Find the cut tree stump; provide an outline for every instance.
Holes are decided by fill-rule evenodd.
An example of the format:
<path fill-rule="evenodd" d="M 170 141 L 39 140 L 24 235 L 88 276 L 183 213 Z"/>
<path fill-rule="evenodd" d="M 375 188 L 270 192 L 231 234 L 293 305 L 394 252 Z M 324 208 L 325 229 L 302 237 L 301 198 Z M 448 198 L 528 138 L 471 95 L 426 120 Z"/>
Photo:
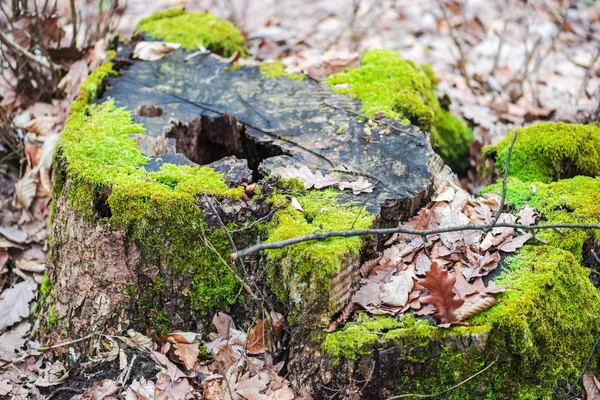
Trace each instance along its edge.
<path fill-rule="evenodd" d="M 285 77 L 266 77 L 258 66 L 235 67 L 209 54 L 186 61 L 187 52 L 177 51 L 156 62 L 131 61 L 126 48 L 115 61 L 122 66 L 120 76 L 106 81 L 102 96 L 94 101 L 88 114 L 95 112 L 108 102 L 132 112 L 134 122 L 143 124 L 145 131 L 128 135 L 146 159 L 136 169 L 146 174 L 161 174 L 164 166 L 183 168 L 204 165 L 224 174 L 223 181 L 231 188 L 256 183 L 262 189 L 270 187 L 267 178 L 278 168 L 303 167 L 344 182 L 368 181 L 365 193 L 337 190 L 339 200 L 330 206 L 351 202 L 359 213 L 376 217 L 373 226 L 388 227 L 405 220 L 428 201 L 434 177 L 443 167 L 441 160 L 432 150 L 427 133 L 383 118 L 373 121 L 359 117 L 360 103 L 335 94 L 308 78 L 299 81 Z M 184 225 L 172 238 L 167 222 L 150 217 L 134 218 L 136 228 L 123 222 L 113 223 L 117 218 L 113 205 L 115 183 L 111 181 L 89 182 L 72 166 L 78 162 L 68 158 L 68 139 L 63 139 L 55 168 L 58 177 L 53 217 L 52 263 L 49 274 L 52 289 L 46 303 L 52 315 L 48 331 L 58 337 L 76 336 L 116 323 L 122 326 L 203 330 L 215 310 L 233 306 L 232 312 L 247 316 L 252 310 L 234 302 L 230 292 L 212 303 L 192 296 L 200 282 L 195 270 L 199 261 L 190 258 L 183 260 L 171 253 L 177 241 L 192 240 L 184 246 L 205 246 L 199 233 Z M 231 237 L 238 248 L 269 239 L 256 229 L 242 229 L 253 221 L 270 221 L 276 209 L 261 197 L 233 199 L 200 190 L 197 194 L 196 206 L 209 232 L 224 234 L 223 225 L 234 224 L 239 227 Z M 359 278 L 360 256 L 355 252 L 341 257 L 331 276 L 329 306 L 315 300 L 320 325 L 328 323 L 331 315 L 346 304 Z M 248 279 L 260 281 L 254 286 L 270 292 L 264 282 L 264 259 L 256 256 L 246 261 Z M 233 249 L 227 242 L 210 262 L 221 263 Z M 80 184 L 93 192 L 88 205 L 79 200 Z M 160 227 L 145 232 L 143 238 L 135 229 L 158 221 Z M 95 168 L 111 171 L 121 160 L 114 159 Z M 145 193 L 138 198 L 144 205 L 148 198 Z M 146 245 L 145 241 L 157 241 L 154 247 Z M 216 276 L 213 284 L 224 278 Z"/>

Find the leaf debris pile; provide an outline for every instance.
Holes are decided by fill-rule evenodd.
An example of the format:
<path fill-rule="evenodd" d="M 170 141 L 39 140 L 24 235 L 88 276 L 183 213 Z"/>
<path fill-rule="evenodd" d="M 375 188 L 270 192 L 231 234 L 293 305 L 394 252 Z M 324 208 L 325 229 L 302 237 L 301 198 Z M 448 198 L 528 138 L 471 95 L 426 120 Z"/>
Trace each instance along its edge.
<path fill-rule="evenodd" d="M 518 232 L 513 228 L 497 228 L 486 233 L 478 230 L 442 233 L 425 237 L 395 233 L 384 243 L 387 247 L 377 259 L 365 262 L 361 268 L 361 286 L 351 299 L 358 310 L 376 314 L 399 315 L 411 310 L 418 316 L 431 316 L 442 326 L 458 323 L 496 303 L 493 294 L 503 292 L 504 288 L 496 286 L 491 279 L 485 285 L 484 278 L 498 267 L 502 253 L 513 253 L 532 237 L 531 233 Z M 430 203 L 401 226 L 408 229 L 427 230 L 462 225 L 480 225 L 491 224 L 500 207 L 500 197 L 494 194 L 486 194 L 475 199 L 451 181 L 443 184 L 434 194 Z M 515 217 L 510 213 L 501 213 L 498 221 L 510 223 L 518 222 L 527 225 L 535 224 L 536 212 L 526 204 Z"/>
<path fill-rule="evenodd" d="M 72 375 L 79 374 L 102 363 L 112 368 L 110 363 L 118 363 L 118 371 L 113 378 L 98 380 L 79 392 L 73 399 L 121 399 L 134 400 L 168 398 L 175 399 L 240 400 L 244 399 L 265 400 L 312 399 L 308 394 L 294 392 L 286 379 L 279 375 L 285 362 L 273 363 L 272 351 L 276 347 L 280 347 L 285 327 L 285 321 L 280 314 L 272 313 L 266 318 L 257 320 L 247 333 L 237 329 L 231 317 L 224 313 L 217 313 L 212 320 L 217 332 L 209 334 L 204 341 L 200 333 L 175 331 L 160 337 L 149 331 L 149 337 L 131 329 L 124 335 L 101 335 L 89 337 L 90 343 L 95 343 L 95 357 L 88 361 L 74 352 L 74 348 L 55 346 L 58 351 L 67 352 L 79 363 L 72 366 L 51 358 L 44 362 L 40 356 L 46 350 L 38 342 L 26 340 L 25 336 L 32 326 L 26 321 L 0 337 L 0 360 L 16 366 L 0 378 L 0 396 L 10 396 L 15 399 L 38 398 L 43 394 L 50 393 L 65 384 Z M 154 366 L 153 376 L 135 376 L 131 372 L 137 358 L 149 358 Z"/>

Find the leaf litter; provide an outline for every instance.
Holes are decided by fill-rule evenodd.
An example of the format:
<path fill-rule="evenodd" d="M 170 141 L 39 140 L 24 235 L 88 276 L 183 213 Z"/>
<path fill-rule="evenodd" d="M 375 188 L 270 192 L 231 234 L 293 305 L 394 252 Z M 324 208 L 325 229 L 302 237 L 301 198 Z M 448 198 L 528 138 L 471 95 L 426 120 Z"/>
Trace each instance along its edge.
<path fill-rule="evenodd" d="M 385 243 L 386 247 L 378 258 L 363 263 L 361 285 L 352 298 L 356 312 L 368 312 L 372 314 L 400 315 L 412 309 L 417 316 L 432 315 L 441 327 L 458 323 L 495 304 L 494 294 L 503 292 L 504 288 L 498 286 L 491 280 L 485 285 L 483 279 L 498 267 L 501 260 L 501 253 L 513 253 L 533 237 L 530 233 L 518 232 L 514 228 L 495 227 L 486 233 L 480 230 L 452 232 L 430 235 L 425 240 L 421 236 L 399 233 L 393 234 Z M 430 203 L 401 226 L 408 229 L 425 230 L 463 225 L 482 225 L 491 223 L 495 214 L 499 209 L 500 200 L 496 195 L 470 196 L 456 184 L 448 181 L 440 184 Z M 537 216 L 536 211 L 526 204 L 518 213 L 519 221 L 526 225 L 535 224 Z M 499 222 L 513 223 L 517 218 L 509 213 L 501 213 Z"/>

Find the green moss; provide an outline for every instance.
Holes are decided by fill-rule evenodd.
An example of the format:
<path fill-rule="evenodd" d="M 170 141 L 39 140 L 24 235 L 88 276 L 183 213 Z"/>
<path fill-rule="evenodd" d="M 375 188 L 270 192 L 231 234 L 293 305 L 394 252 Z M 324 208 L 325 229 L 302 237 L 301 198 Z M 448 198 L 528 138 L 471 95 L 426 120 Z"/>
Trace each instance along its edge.
<path fill-rule="evenodd" d="M 360 67 L 328 77 L 327 82 L 336 92 L 354 97 L 362 102 L 362 112 L 371 118 L 379 113 L 396 120 L 406 120 L 432 133 L 435 149 L 441 155 L 445 162 L 458 172 L 462 172 L 469 167 L 468 147 L 473 138 L 472 133 L 466 124 L 448 111 L 442 108 L 435 94 L 435 76 L 430 66 L 419 66 L 412 61 L 403 59 L 395 52 L 387 50 L 372 50 L 362 53 Z"/>
<path fill-rule="evenodd" d="M 54 305 L 52 305 L 49 310 L 48 315 L 48 326 L 51 327 L 56 326 L 56 325 L 58 322 L 58 318 L 55 312 L 55 308 Z"/>
<path fill-rule="evenodd" d="M 39 292 L 40 296 L 44 297 L 45 296 L 50 292 L 51 286 L 47 273 L 45 273 L 42 279 L 42 281 L 39 288 Z"/>
<path fill-rule="evenodd" d="M 472 325 L 445 329 L 432 326 L 426 321 L 406 315 L 397 320 L 389 317 L 369 320 L 363 316 L 340 331 L 327 336 L 322 348 L 336 361 L 346 358 L 354 360 L 380 347 L 387 363 L 395 363 L 400 370 L 386 372 L 386 385 L 392 389 L 389 395 L 405 393 L 431 394 L 447 389 L 495 362 L 489 370 L 445 395 L 449 399 L 550 399 L 560 379 L 574 381 L 591 351 L 595 337 L 600 333 L 600 295 L 588 279 L 589 271 L 577 264 L 569 252 L 547 246 L 525 246 L 519 254 L 508 260 L 509 267 L 495 282 L 508 288 L 505 293 L 498 295 L 499 304 L 467 320 Z M 599 356 L 595 356 L 589 366 L 593 371 L 597 364 Z"/>
<path fill-rule="evenodd" d="M 328 305 L 331 276 L 340 269 L 343 261 L 350 256 L 358 256 L 363 242 L 360 237 L 348 237 L 344 238 L 331 238 L 323 241 L 305 242 L 279 249 L 268 251 L 267 281 L 279 299 L 302 311 L 303 315 L 313 322 L 303 321 L 312 326 L 321 322 L 323 312 L 328 310 Z M 298 190 L 297 199 L 303 208 L 305 213 L 297 211 L 289 205 L 289 201 L 282 194 L 275 194 L 271 200 L 279 207 L 283 207 L 276 213 L 268 235 L 268 242 L 280 241 L 312 233 L 355 228 L 360 229 L 369 227 L 373 220 L 372 216 L 351 204 L 340 204 L 336 193 L 332 190 L 320 191 L 306 191 L 294 179 L 285 183 L 291 189 Z M 308 304 L 321 306 L 320 311 L 306 309 Z"/>
<path fill-rule="evenodd" d="M 385 331 L 403 326 L 400 322 L 390 317 L 381 317 L 370 319 L 363 314 L 359 318 L 357 322 L 347 324 L 343 330 L 328 335 L 323 343 L 322 348 L 333 360 L 334 365 L 337 365 L 341 359 L 348 359 L 355 360 L 364 355 L 371 353 L 381 342 Z"/>
<path fill-rule="evenodd" d="M 304 74 L 299 74 L 289 73 L 285 71 L 285 65 L 278 61 L 270 61 L 268 62 L 264 62 L 260 64 L 260 70 L 263 76 L 272 79 L 283 77 L 287 77 L 290 79 L 302 82 L 304 78 Z"/>
<path fill-rule="evenodd" d="M 541 183 L 535 183 L 535 194 L 531 189 L 531 183 L 525 183 L 516 178 L 510 178 L 507 182 L 507 202 L 514 205 L 516 210 L 520 209 L 529 198 L 528 204 L 539 212 L 541 223 L 569 223 L 596 224 L 600 223 L 600 207 L 595 201 L 600 195 L 600 178 L 593 178 L 582 176 L 577 176 L 573 178 L 547 184 Z M 551 245 L 571 252 L 578 262 L 583 261 L 582 250 L 585 241 L 598 238 L 599 230 L 591 230 L 573 229 L 568 231 L 565 236 L 553 230 L 543 230 L 536 234 L 539 238 L 547 241 Z M 501 193 L 501 183 L 484 188 L 483 192 L 492 192 Z"/>
<path fill-rule="evenodd" d="M 523 181 L 542 182 L 547 183 L 560 179 L 577 175 L 595 176 L 600 175 L 600 124 L 592 124 L 588 125 L 546 122 L 527 127 L 518 129 L 519 133 L 513 151 L 510 162 L 509 175 L 517 177 Z M 516 130 L 512 130 L 504 139 L 494 146 L 488 146 L 484 148 L 483 155 L 494 159 L 499 170 L 503 175 L 510 145 Z"/>
<path fill-rule="evenodd" d="M 152 37 L 181 44 L 185 50 L 192 51 L 198 50 L 199 45 L 227 58 L 237 51 L 245 55 L 243 35 L 234 25 L 209 13 L 187 12 L 181 7 L 175 7 L 167 10 L 158 12 L 149 17 L 140 20 L 136 27 L 137 32 L 144 32 Z"/>

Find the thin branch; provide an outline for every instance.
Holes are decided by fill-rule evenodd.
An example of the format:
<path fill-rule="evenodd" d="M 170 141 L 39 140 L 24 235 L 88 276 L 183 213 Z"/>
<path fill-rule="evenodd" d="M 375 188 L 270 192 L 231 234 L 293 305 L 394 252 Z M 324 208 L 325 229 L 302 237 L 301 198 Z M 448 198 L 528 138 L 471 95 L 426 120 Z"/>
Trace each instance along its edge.
<path fill-rule="evenodd" d="M 600 44 L 598 44 L 596 50 L 595 54 L 592 59 L 585 72 L 584 75 L 578 94 L 578 96 L 576 100 L 575 105 L 578 105 L 579 101 L 583 95 L 585 91 L 590 73 L 592 70 L 594 65 L 599 58 L 600 56 Z"/>
<path fill-rule="evenodd" d="M 78 35 L 77 26 L 77 12 L 74 0 L 70 0 L 71 16 L 73 28 L 72 36 L 71 47 L 75 48 L 77 44 L 77 33 Z"/>
<path fill-rule="evenodd" d="M 480 225 L 466 225 L 449 227 L 426 230 L 410 229 L 400 227 L 390 228 L 371 229 L 336 231 L 320 232 L 276 242 L 266 243 L 260 243 L 246 248 L 231 254 L 233 260 L 243 257 L 265 250 L 274 249 L 278 249 L 302 242 L 318 240 L 323 240 L 334 237 L 345 237 L 375 235 L 384 235 L 396 233 L 400 233 L 424 237 L 443 233 L 465 231 L 488 231 L 495 227 L 521 229 L 525 231 L 563 228 L 578 229 L 600 229 L 600 223 L 596 224 L 558 224 L 536 225 L 527 225 L 512 223 L 498 223 L 494 225 L 490 224 Z"/>
<path fill-rule="evenodd" d="M 51 346 L 47 347 L 41 347 L 36 350 L 42 351 L 45 351 L 54 349 L 66 346 L 80 342 L 88 339 L 97 335 L 96 333 L 93 333 L 88 335 L 81 338 L 66 342 Z"/>
<path fill-rule="evenodd" d="M 259 298 L 246 283 L 237 273 L 232 266 L 230 266 L 213 245 L 208 240 L 204 231 L 204 229 L 201 225 L 202 232 L 202 236 L 206 246 L 214 252 L 223 264 L 227 267 L 234 277 L 250 295 L 254 300 L 259 300 Z"/>
<path fill-rule="evenodd" d="M 580 374 L 576 380 L 575 380 L 574 384 L 570 386 L 568 395 L 569 394 L 573 393 L 573 389 L 576 388 L 577 385 L 580 380 L 584 374 L 595 351 L 597 346 L 600 341 L 600 336 L 598 336 L 595 341 L 591 351 L 582 369 Z"/>
<path fill-rule="evenodd" d="M 471 89 L 472 87 L 468 73 L 466 69 L 466 62 L 467 64 L 465 53 L 461 42 L 457 36 L 451 23 L 448 13 L 444 4 L 442 0 L 436 0 L 441 9 L 443 14 L 444 19 L 447 21 L 450 35 L 456 46 L 458 50 L 459 55 L 459 59 L 457 61 L 459 69 L 465 80 L 466 85 Z"/>
<path fill-rule="evenodd" d="M 48 69 L 52 71 L 58 70 L 59 67 L 45 58 L 35 55 L 19 45 L 7 36 L 0 30 L 0 42 L 4 43 L 7 46 L 17 51 L 27 58 L 43 67 Z"/>
<path fill-rule="evenodd" d="M 487 370 L 496 363 L 497 359 L 481 370 L 462 381 L 455 385 L 449 388 L 439 392 L 432 394 L 404 394 L 387 398 L 386 400 L 393 400 L 397 399 L 410 397 L 423 398 L 428 398 L 440 396 L 453 390 L 457 388 L 466 383 Z"/>
<path fill-rule="evenodd" d="M 507 190 L 506 186 L 507 184 L 508 174 L 512 152 L 518 135 L 518 130 L 516 130 L 511 142 L 508 153 L 505 165 L 504 176 L 502 182 L 502 196 L 499 208 L 491 224 L 492 228 L 496 225 L 502 212 L 506 198 L 506 194 Z"/>

